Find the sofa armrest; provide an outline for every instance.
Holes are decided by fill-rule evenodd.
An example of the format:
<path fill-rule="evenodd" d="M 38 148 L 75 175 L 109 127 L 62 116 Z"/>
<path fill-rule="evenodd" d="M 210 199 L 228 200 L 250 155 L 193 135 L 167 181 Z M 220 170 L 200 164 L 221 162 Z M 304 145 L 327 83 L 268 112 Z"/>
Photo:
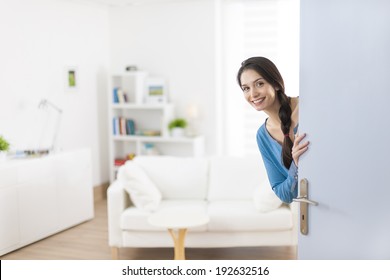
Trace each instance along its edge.
<path fill-rule="evenodd" d="M 120 221 L 123 211 L 131 205 L 130 201 L 129 196 L 125 190 L 124 191 L 123 185 L 120 181 L 116 180 L 109 187 L 107 191 L 107 200 L 108 222 L 108 228 L 109 246 L 122 247 L 122 231 L 120 227 Z"/>

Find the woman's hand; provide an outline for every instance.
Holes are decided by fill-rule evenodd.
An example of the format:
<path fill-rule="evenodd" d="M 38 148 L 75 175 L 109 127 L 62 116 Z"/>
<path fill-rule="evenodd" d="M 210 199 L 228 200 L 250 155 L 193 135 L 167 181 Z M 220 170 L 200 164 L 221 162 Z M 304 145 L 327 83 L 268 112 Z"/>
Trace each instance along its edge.
<path fill-rule="evenodd" d="M 292 150 L 292 157 L 294 162 L 297 167 L 298 165 L 299 157 L 305 152 L 307 151 L 309 143 L 309 141 L 307 141 L 301 144 L 300 142 L 301 142 L 306 135 L 306 133 L 299 135 L 298 132 L 295 136 L 294 142 Z"/>

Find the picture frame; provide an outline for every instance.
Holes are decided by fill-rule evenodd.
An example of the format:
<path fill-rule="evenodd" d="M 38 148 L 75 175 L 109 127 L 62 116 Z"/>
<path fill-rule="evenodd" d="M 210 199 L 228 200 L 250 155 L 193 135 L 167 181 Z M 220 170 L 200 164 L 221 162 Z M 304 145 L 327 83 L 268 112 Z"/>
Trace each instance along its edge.
<path fill-rule="evenodd" d="M 75 92 L 78 90 L 79 84 L 79 75 L 77 67 L 73 66 L 69 66 L 71 67 L 66 67 L 64 73 L 65 86 L 65 90 L 68 92 Z"/>
<path fill-rule="evenodd" d="M 146 81 L 146 91 L 145 89 L 146 94 L 145 99 L 145 103 L 152 104 L 162 104 L 167 102 L 167 89 L 165 80 L 161 78 L 147 78 Z"/>

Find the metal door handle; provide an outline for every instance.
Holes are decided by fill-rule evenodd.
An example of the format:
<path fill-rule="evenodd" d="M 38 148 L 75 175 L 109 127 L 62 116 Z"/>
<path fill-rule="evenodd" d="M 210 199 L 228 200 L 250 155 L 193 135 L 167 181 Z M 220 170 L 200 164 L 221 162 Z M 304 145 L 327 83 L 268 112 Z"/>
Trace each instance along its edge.
<path fill-rule="evenodd" d="M 295 202 L 304 203 L 310 204 L 316 206 L 318 205 L 318 202 L 317 202 L 307 199 L 307 197 L 303 196 L 305 197 L 298 197 L 292 200 Z"/>
<path fill-rule="evenodd" d="M 300 230 L 303 235 L 307 235 L 308 233 L 308 204 L 315 206 L 319 205 L 318 204 L 318 203 L 309 199 L 308 198 L 308 183 L 307 179 L 302 179 L 300 182 L 300 186 L 299 188 L 300 192 L 300 196 L 295 199 L 293 199 L 294 202 L 298 202 L 301 203 L 300 206 Z"/>

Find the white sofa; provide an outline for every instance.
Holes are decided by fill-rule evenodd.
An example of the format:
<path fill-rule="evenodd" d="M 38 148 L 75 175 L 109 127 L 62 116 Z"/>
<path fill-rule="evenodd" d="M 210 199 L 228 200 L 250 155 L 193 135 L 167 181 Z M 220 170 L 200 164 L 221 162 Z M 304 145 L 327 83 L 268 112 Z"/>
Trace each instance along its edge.
<path fill-rule="evenodd" d="M 256 157 L 224 157 L 202 158 L 188 158 L 165 156 L 138 156 L 133 161 L 129 161 L 119 169 L 118 179 L 110 185 L 107 192 L 108 199 L 109 244 L 112 248 L 113 258 L 118 258 L 118 248 L 129 247 L 173 247 L 173 241 L 166 229 L 154 227 L 148 223 L 148 218 L 151 213 L 172 208 L 205 212 L 210 217 L 207 225 L 189 229 L 185 241 L 185 247 L 226 247 L 249 246 L 292 246 L 297 244 L 297 208 L 294 204 L 288 205 L 282 204 L 272 191 L 260 156 Z"/>

